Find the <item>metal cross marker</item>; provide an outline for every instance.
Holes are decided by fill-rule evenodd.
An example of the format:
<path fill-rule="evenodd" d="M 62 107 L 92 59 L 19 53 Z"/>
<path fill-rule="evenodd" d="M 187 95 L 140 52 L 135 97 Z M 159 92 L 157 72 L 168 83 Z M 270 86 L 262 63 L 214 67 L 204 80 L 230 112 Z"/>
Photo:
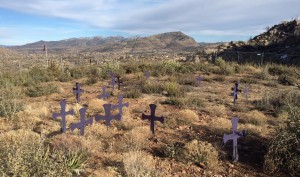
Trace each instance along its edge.
<path fill-rule="evenodd" d="M 164 118 L 162 117 L 155 117 L 155 111 L 157 106 L 155 104 L 151 104 L 149 105 L 150 107 L 150 116 L 143 114 L 142 115 L 142 120 L 146 120 L 144 119 L 150 120 L 150 130 L 151 130 L 153 134 L 155 134 L 155 130 L 154 125 L 155 121 L 161 121 L 159 122 L 164 123 Z"/>
<path fill-rule="evenodd" d="M 119 113 L 122 120 L 122 112 L 123 114 L 122 109 L 124 107 L 128 107 L 129 105 L 129 103 L 122 103 L 123 101 L 123 95 L 119 95 L 118 100 L 119 100 L 118 105 L 112 105 L 112 107 L 110 108 L 115 109 L 119 108 L 117 109 L 119 109 Z"/>
<path fill-rule="evenodd" d="M 69 110 L 71 111 L 66 112 L 66 101 L 65 99 L 60 101 L 61 111 L 60 113 L 54 113 L 52 114 L 52 118 L 56 120 L 58 116 L 59 117 L 61 117 L 62 118 L 61 123 L 62 123 L 61 130 L 63 133 L 66 132 L 66 116 L 69 115 L 74 115 L 74 110 Z"/>
<path fill-rule="evenodd" d="M 79 110 L 80 114 L 80 122 L 76 123 L 71 123 L 70 125 L 71 131 L 72 131 L 77 128 L 80 129 L 80 134 L 83 135 L 84 135 L 84 132 L 85 126 L 90 125 L 93 123 L 93 118 L 90 118 L 86 120 L 85 117 L 86 112 L 87 108 L 88 107 L 84 107 Z"/>
<path fill-rule="evenodd" d="M 97 97 L 104 100 L 108 98 L 109 98 L 110 94 L 108 93 L 106 93 L 106 86 L 103 86 L 102 89 L 102 94 Z"/>
<path fill-rule="evenodd" d="M 77 103 L 80 103 L 80 96 L 82 92 L 83 94 L 84 90 L 80 88 L 80 83 L 76 83 L 76 85 L 77 86 L 73 87 L 73 93 L 77 95 L 76 96 Z"/>
<path fill-rule="evenodd" d="M 232 89 L 233 90 L 234 104 L 235 105 L 238 98 L 238 94 L 240 93 L 237 93 L 242 91 L 238 89 L 239 83 L 238 85 L 237 81 Z"/>
<path fill-rule="evenodd" d="M 112 105 L 110 104 L 104 104 L 103 106 L 105 111 L 105 115 L 104 116 L 96 114 L 98 115 L 95 116 L 95 120 L 97 121 L 104 120 L 106 121 L 106 125 L 109 126 L 110 126 L 110 121 L 114 119 L 115 120 L 121 120 L 121 116 L 120 113 L 116 115 L 111 115 L 111 109 Z"/>
<path fill-rule="evenodd" d="M 201 87 L 201 82 L 203 81 L 203 77 L 201 76 L 197 76 L 196 79 L 199 87 L 200 85 Z"/>
<path fill-rule="evenodd" d="M 146 78 L 146 80 L 149 80 L 150 76 L 150 72 L 149 71 L 145 71 L 144 75 Z"/>
<path fill-rule="evenodd" d="M 111 71 L 110 70 L 109 74 L 111 78 L 111 82 L 109 83 L 113 86 L 113 90 L 114 90 L 115 82 L 115 74 Z"/>
<path fill-rule="evenodd" d="M 233 161 L 236 162 L 238 161 L 238 156 L 237 139 L 240 137 L 244 137 L 246 136 L 246 132 L 244 129 L 240 134 L 237 130 L 237 126 L 239 118 L 235 117 L 233 117 L 231 121 L 232 123 L 232 134 L 229 135 L 225 134 L 224 134 L 223 138 L 223 142 L 225 143 L 229 140 L 233 140 Z"/>
<path fill-rule="evenodd" d="M 248 84 L 243 90 L 243 93 L 247 101 L 248 101 L 248 96 L 250 91 L 249 86 Z"/>
<path fill-rule="evenodd" d="M 115 77 L 117 78 L 118 90 L 120 90 L 120 86 L 123 85 L 123 81 L 120 80 L 120 76 Z"/>

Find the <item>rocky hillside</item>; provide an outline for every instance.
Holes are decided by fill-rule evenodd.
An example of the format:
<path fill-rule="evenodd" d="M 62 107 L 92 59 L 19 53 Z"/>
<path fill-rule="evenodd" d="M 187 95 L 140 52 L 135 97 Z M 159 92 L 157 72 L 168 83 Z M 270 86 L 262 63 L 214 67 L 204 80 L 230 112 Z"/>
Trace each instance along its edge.
<path fill-rule="evenodd" d="M 219 56 L 230 58 L 237 57 L 237 52 L 241 52 L 240 54 L 243 54 L 243 57 L 246 58 L 252 59 L 259 53 L 264 53 L 264 59 L 281 62 L 282 58 L 285 62 L 294 63 L 299 63 L 300 55 L 300 20 L 295 20 L 291 21 L 286 21 L 271 27 L 267 27 L 267 31 L 245 42 L 242 41 L 226 43 L 218 46 L 218 50 Z M 248 55 L 243 52 L 253 53 L 253 56 Z M 234 53 L 229 54 L 233 51 Z"/>
<path fill-rule="evenodd" d="M 97 51 L 98 52 L 129 52 L 152 51 L 162 50 L 175 51 L 192 51 L 196 49 L 199 45 L 194 39 L 188 36 L 181 32 L 170 32 L 144 37 L 132 38 L 116 37 L 109 37 L 105 38 L 101 37 L 85 38 L 74 38 L 58 41 L 47 41 L 47 46 L 49 51 L 53 51 L 57 52 L 61 51 L 65 52 L 68 51 L 91 52 Z M 38 42 L 28 44 L 21 46 L 17 46 L 11 48 L 21 51 L 36 52 L 40 52 L 44 45 L 45 41 L 38 41 Z"/>

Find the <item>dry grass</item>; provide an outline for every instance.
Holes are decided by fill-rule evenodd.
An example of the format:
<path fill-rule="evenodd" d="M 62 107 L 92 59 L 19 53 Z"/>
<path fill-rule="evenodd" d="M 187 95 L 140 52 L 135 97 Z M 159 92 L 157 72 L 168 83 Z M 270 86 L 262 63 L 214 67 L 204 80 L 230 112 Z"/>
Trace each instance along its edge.
<path fill-rule="evenodd" d="M 103 113 L 104 111 L 103 105 L 106 104 L 106 101 L 99 99 L 91 99 L 90 101 L 89 99 L 88 106 L 89 110 L 92 112 L 99 113 Z"/>
<path fill-rule="evenodd" d="M 155 167 L 156 165 L 156 160 L 150 155 L 142 151 L 131 151 L 129 152 L 124 154 L 123 159 L 124 168 L 128 177 L 141 177 L 139 176 L 148 177 L 154 177 L 159 176 L 159 171 L 157 171 Z"/>
<path fill-rule="evenodd" d="M 166 117 L 165 121 L 166 121 L 165 125 L 170 128 L 176 128 L 180 126 L 187 126 L 191 125 L 199 120 L 198 116 L 195 112 L 191 110 L 186 109 L 184 110 L 180 110 L 179 112 L 175 112 L 172 114 Z"/>
<path fill-rule="evenodd" d="M 213 119 L 208 125 L 209 129 L 210 129 L 215 133 L 219 135 L 222 135 L 230 130 L 231 130 L 231 121 L 230 119 L 222 118 L 215 118 L 217 119 Z"/>
<path fill-rule="evenodd" d="M 210 116 L 217 117 L 224 117 L 228 114 L 227 113 L 226 109 L 224 105 L 215 105 L 211 106 L 204 108 L 204 111 L 209 113 Z"/>
<path fill-rule="evenodd" d="M 268 119 L 264 114 L 256 110 L 255 110 L 248 112 L 241 116 L 241 120 L 242 119 L 247 123 L 249 123 L 255 125 L 261 125 L 266 124 L 266 123 Z"/>
<path fill-rule="evenodd" d="M 128 152 L 129 151 L 134 151 L 141 150 L 146 147 L 147 143 L 147 141 L 151 136 L 151 134 L 149 130 L 149 127 L 136 127 L 130 131 L 126 133 L 125 132 L 124 139 L 120 142 L 119 147 Z"/>

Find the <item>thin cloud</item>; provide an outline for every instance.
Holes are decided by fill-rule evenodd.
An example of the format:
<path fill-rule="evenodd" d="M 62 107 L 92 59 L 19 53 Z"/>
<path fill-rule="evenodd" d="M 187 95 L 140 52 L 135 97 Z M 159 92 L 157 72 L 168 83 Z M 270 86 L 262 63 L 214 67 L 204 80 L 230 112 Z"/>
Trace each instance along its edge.
<path fill-rule="evenodd" d="M 241 0 L 184 0 L 157 0 L 153 1 L 149 0 L 131 0 L 127 1 L 119 0 L 66 0 L 62 1 L 58 0 L 12 0 L 8 1 L 4 0 L 0 0 L 0 7 L 16 11 L 38 15 L 72 20 L 101 29 L 124 32 L 131 34 L 151 34 L 170 31 L 183 31 L 188 34 L 211 35 L 221 36 L 222 35 L 254 35 L 263 30 L 265 26 L 270 26 L 284 20 L 291 19 L 299 14 L 300 0 L 253 0 L 249 1 Z"/>

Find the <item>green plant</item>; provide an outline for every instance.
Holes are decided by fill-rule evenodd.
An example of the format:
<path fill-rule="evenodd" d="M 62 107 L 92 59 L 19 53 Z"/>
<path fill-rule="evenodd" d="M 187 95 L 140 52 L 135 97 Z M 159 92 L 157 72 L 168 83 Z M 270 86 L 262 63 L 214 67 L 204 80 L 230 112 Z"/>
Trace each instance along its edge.
<path fill-rule="evenodd" d="M 18 130 L 16 131 L 11 131 L 0 135 L 0 158 L 5 160 L 0 161 L 0 172 L 1 176 L 22 176 L 27 177 L 50 176 L 71 176 L 71 174 L 60 155 L 54 151 L 50 150 L 49 146 L 43 144 L 45 143 L 39 136 L 39 135 L 33 132 L 24 130 Z"/>
<path fill-rule="evenodd" d="M 189 163 L 193 163 L 198 165 L 203 164 L 208 168 L 210 169 L 214 169 L 217 167 L 218 163 L 218 152 L 210 143 L 197 140 L 192 140 L 192 141 L 186 144 L 183 149 L 181 156 L 180 156 L 184 162 Z"/>
<path fill-rule="evenodd" d="M 276 114 L 274 115 L 278 115 L 282 112 L 287 111 L 289 106 L 299 106 L 300 108 L 300 92 L 298 91 L 291 91 L 285 90 L 287 91 L 283 91 L 274 93 L 269 93 L 264 95 L 262 99 L 254 102 L 255 105 L 257 109 L 267 111 L 271 111 L 269 112 Z"/>
<path fill-rule="evenodd" d="M 181 107 L 184 105 L 183 101 L 177 98 L 171 97 L 172 98 L 167 98 L 166 100 L 161 102 L 161 104 L 167 104 L 176 106 Z"/>
<path fill-rule="evenodd" d="M 264 67 L 261 71 L 262 72 L 257 73 L 257 77 L 262 80 L 269 80 L 270 79 L 270 75 L 268 71 L 268 66 Z"/>
<path fill-rule="evenodd" d="M 145 93 L 149 94 L 152 93 L 162 93 L 162 92 L 164 89 L 163 85 L 161 83 L 157 82 L 149 82 L 145 83 L 142 87 L 142 92 Z"/>
<path fill-rule="evenodd" d="M 28 88 L 27 89 L 26 94 L 30 97 L 37 97 L 47 95 L 49 95 L 57 92 L 58 90 L 57 86 L 52 84 L 47 84 L 45 85 L 34 85 Z"/>
<path fill-rule="evenodd" d="M 64 158 L 66 166 L 67 166 L 70 171 L 74 171 L 77 175 L 80 175 L 80 172 L 82 172 L 85 165 L 86 165 L 88 158 L 87 154 L 84 151 L 80 150 L 76 150 L 74 151 L 68 151 L 65 155 L 64 153 Z"/>
<path fill-rule="evenodd" d="M 268 152 L 265 157 L 264 165 L 264 169 L 270 173 L 274 173 L 278 171 L 283 171 L 290 174 L 292 176 L 298 176 L 300 173 L 300 153 L 299 149 L 300 145 L 300 114 L 299 107 L 290 107 L 289 111 L 289 115 L 286 122 L 285 127 L 278 129 L 276 134 L 272 140 L 268 149 Z"/>
<path fill-rule="evenodd" d="M 185 95 L 183 94 L 185 94 L 183 89 L 175 82 L 169 82 L 165 84 L 164 87 L 164 91 L 168 92 L 167 93 L 166 95 L 170 97 L 180 97 Z"/>
<path fill-rule="evenodd" d="M 285 74 L 281 75 L 278 77 L 278 82 L 283 85 L 295 85 L 297 82 L 297 78 L 293 77 L 294 76 L 289 76 Z"/>
<path fill-rule="evenodd" d="M 136 89 L 134 88 L 128 91 L 125 91 L 124 93 L 124 97 L 127 98 L 132 98 L 137 99 L 135 98 L 140 98 L 142 94 L 141 93 L 139 89 Z"/>
<path fill-rule="evenodd" d="M 23 106 L 24 104 L 22 100 L 23 94 L 20 88 L 16 87 L 11 85 L 11 83 L 5 82 L 2 89 L 0 89 L 0 116 L 8 117 L 10 118 L 18 112 L 23 110 Z"/>

